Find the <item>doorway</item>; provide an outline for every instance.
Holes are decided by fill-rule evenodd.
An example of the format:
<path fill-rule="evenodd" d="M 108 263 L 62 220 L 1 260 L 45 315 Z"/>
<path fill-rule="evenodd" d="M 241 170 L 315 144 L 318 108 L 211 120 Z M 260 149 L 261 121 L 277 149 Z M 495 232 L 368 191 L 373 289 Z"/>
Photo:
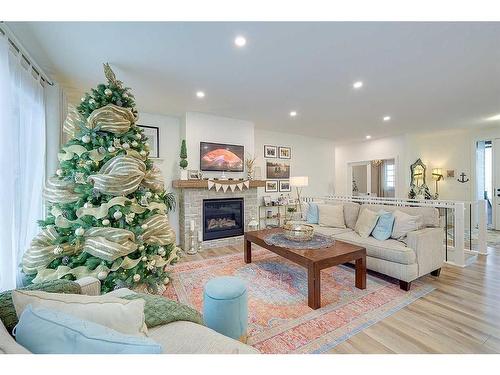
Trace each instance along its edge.
<path fill-rule="evenodd" d="M 350 170 L 350 188 L 349 190 L 353 196 L 363 196 L 386 197 L 391 198 L 395 197 L 396 179 L 395 159 L 380 159 L 363 162 L 350 163 L 348 170 Z"/>
<path fill-rule="evenodd" d="M 494 228 L 500 231 L 500 218 L 496 216 L 500 214 L 498 207 L 500 203 L 500 197 L 498 197 L 500 190 L 495 191 L 495 187 L 500 187 L 500 181 L 495 181 L 500 178 L 500 173 L 495 173 L 494 165 L 500 167 L 500 161 L 496 160 L 500 157 L 500 152 L 494 152 L 494 150 L 500 150 L 499 145 L 500 139 L 484 140 L 476 142 L 476 200 L 486 200 L 487 214 L 487 224 L 488 228 Z"/>

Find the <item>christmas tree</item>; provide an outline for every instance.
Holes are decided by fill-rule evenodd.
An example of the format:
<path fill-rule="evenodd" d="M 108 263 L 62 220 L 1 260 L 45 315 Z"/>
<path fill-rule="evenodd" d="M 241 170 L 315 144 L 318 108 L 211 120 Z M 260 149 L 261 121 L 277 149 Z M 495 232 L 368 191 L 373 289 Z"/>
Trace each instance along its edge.
<path fill-rule="evenodd" d="M 143 285 L 155 293 L 169 280 L 164 268 L 178 259 L 175 235 L 168 222 L 167 212 L 175 206 L 174 196 L 166 191 L 160 173 L 149 157 L 149 145 L 141 129 L 136 125 L 137 119 L 134 97 L 123 83 L 117 79 L 108 64 L 103 65 L 108 84 L 100 84 L 85 95 L 77 108 L 72 107 L 64 124 L 64 131 L 71 139 L 62 148 L 58 155 L 60 166 L 55 175 L 49 178 L 44 189 L 44 197 L 48 206 L 46 219 L 39 221 L 42 231 L 33 240 L 22 261 L 22 270 L 33 283 L 63 278 L 73 280 L 88 276 L 100 278 L 103 292 L 123 287 L 136 288 Z"/>

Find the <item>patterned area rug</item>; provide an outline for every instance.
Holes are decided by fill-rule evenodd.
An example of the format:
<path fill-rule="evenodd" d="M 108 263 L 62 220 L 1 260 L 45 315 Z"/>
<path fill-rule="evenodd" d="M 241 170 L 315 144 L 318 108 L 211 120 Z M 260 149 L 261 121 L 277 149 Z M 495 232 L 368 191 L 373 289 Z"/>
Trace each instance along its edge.
<path fill-rule="evenodd" d="M 249 290 L 249 320 L 248 343 L 263 353 L 324 353 L 369 326 L 391 315 L 434 289 L 433 287 L 417 280 L 413 284 L 410 292 L 403 292 L 394 281 L 370 275 L 367 278 L 367 289 L 361 290 L 354 287 L 354 270 L 345 266 L 332 267 L 321 272 L 321 308 L 315 311 L 307 306 L 307 275 L 305 269 L 264 249 L 255 249 L 252 254 L 252 264 L 244 264 L 243 254 L 234 254 L 205 260 L 181 263 L 170 267 L 172 282 L 168 284 L 165 296 L 191 306 L 202 312 L 203 286 L 210 278 L 226 275 L 232 275 L 242 278 L 247 282 Z"/>

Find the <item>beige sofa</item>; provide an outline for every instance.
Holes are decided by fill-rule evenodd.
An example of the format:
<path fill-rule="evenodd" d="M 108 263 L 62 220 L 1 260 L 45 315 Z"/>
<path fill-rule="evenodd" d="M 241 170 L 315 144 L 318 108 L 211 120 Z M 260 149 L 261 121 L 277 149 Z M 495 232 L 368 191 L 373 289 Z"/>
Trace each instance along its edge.
<path fill-rule="evenodd" d="M 430 273 L 435 276 L 439 276 L 440 270 L 444 262 L 445 252 L 443 240 L 444 232 L 440 226 L 439 213 L 437 209 L 432 207 L 403 207 L 386 205 L 366 204 L 360 204 L 352 202 L 332 203 L 330 204 L 342 204 L 344 208 L 344 217 L 346 228 L 333 228 L 313 224 L 317 232 L 332 236 L 336 239 L 365 247 L 367 252 L 367 269 L 398 279 L 402 289 L 409 290 L 412 281 L 422 276 Z M 380 241 L 371 236 L 364 238 L 360 237 L 354 230 L 359 213 L 365 208 L 377 212 L 381 210 L 392 212 L 398 210 L 411 215 L 421 215 L 424 228 L 408 233 L 407 237 L 404 242 L 393 239 Z"/>
<path fill-rule="evenodd" d="M 165 354 L 258 354 L 259 352 L 252 347 L 218 333 L 210 328 L 201 325 L 186 321 L 178 321 L 172 323 L 152 328 L 148 330 L 148 337 L 162 345 Z M 15 342 L 15 340 L 7 333 L 0 320 L 0 354 L 30 354 L 27 350 Z M 82 294 L 93 295 L 98 295 L 100 291 L 100 283 L 98 279 L 87 277 L 77 281 L 82 287 Z M 119 289 L 107 294 L 120 297 L 134 292 L 128 289 Z"/>

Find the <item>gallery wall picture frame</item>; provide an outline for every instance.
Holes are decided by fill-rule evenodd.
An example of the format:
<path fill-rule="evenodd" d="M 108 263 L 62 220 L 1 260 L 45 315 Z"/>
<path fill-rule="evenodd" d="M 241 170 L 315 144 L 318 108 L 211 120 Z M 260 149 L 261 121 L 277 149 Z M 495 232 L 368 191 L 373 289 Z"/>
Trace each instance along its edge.
<path fill-rule="evenodd" d="M 146 125 L 138 125 L 140 124 L 136 125 L 143 130 L 143 134 L 147 137 L 150 148 L 149 154 L 150 153 L 150 158 L 159 158 L 159 127 L 152 126 Z"/>
<path fill-rule="evenodd" d="M 268 145 L 264 145 L 264 158 L 277 158 L 278 154 L 278 147 L 276 146 Z"/>
<path fill-rule="evenodd" d="M 282 192 L 291 192 L 290 180 L 280 180 L 279 183 L 279 191 Z"/>
<path fill-rule="evenodd" d="M 270 160 L 266 161 L 266 178 L 269 179 L 289 179 L 290 177 L 290 165 L 288 162 L 278 161 L 268 161 Z"/>
<path fill-rule="evenodd" d="M 267 180 L 266 183 L 265 188 L 265 192 L 278 192 L 278 181 L 276 180 Z"/>
<path fill-rule="evenodd" d="M 291 147 L 279 147 L 278 150 L 278 157 L 281 159 L 291 159 Z"/>

